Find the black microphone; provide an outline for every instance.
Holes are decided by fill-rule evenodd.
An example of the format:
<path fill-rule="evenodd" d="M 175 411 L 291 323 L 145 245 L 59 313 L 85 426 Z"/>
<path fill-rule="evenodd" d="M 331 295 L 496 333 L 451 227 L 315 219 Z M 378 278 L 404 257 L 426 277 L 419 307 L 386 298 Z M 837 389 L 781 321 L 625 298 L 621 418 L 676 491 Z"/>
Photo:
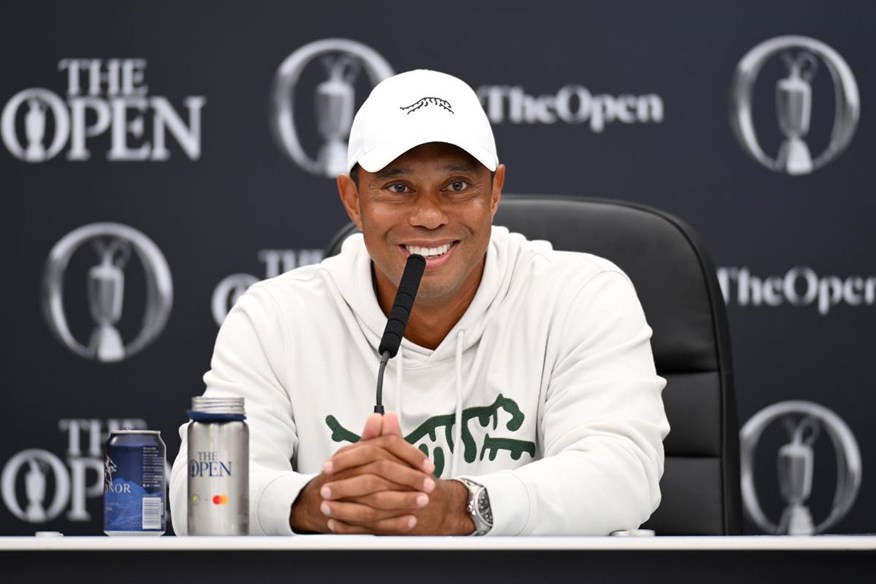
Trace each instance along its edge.
<path fill-rule="evenodd" d="M 387 361 L 397 354 L 405 329 L 426 264 L 425 257 L 412 253 L 408 258 L 406 264 L 389 317 L 378 350 L 381 356 L 380 366 L 378 374 L 376 397 L 375 413 L 383 414 L 382 393 L 383 378 Z"/>

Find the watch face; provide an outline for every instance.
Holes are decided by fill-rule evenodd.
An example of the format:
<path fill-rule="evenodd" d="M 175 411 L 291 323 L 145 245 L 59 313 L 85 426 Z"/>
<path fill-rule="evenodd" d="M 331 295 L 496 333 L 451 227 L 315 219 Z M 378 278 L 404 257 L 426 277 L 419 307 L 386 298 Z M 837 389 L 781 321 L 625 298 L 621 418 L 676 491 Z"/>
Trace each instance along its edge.
<path fill-rule="evenodd" d="M 486 489 L 482 489 L 478 494 L 477 505 L 478 513 L 491 527 L 493 523 L 493 518 L 489 498 Z"/>

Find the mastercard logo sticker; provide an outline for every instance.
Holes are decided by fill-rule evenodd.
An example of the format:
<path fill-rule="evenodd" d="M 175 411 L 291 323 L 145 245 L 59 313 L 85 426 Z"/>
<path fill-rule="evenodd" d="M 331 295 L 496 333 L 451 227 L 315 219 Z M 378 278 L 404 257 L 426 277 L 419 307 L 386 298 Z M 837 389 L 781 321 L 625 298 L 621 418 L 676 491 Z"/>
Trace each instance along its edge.
<path fill-rule="evenodd" d="M 224 505 L 228 503 L 229 501 L 228 497 L 225 495 L 217 495 L 213 496 L 212 501 L 214 505 Z"/>

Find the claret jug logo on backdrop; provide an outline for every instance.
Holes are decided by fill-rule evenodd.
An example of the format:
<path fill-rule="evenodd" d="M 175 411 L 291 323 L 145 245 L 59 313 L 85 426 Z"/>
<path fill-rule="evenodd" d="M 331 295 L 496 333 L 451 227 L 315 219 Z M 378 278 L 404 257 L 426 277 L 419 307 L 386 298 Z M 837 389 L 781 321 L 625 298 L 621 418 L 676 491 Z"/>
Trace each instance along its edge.
<path fill-rule="evenodd" d="M 313 174 L 333 178 L 346 171 L 347 140 L 355 111 L 367 95 L 357 96 L 355 82 L 364 74 L 371 87 L 394 74 L 390 65 L 381 55 L 366 45 L 348 39 L 324 39 L 303 46 L 286 58 L 277 71 L 272 94 L 273 117 L 272 122 L 275 137 L 283 149 L 298 166 Z M 309 103 L 312 98 L 312 108 L 297 114 L 302 117 L 314 118 L 321 143 L 316 153 L 308 153 L 302 143 L 300 122 L 296 121 L 296 103 Z M 313 87 L 299 88 L 305 68 L 315 61 L 322 65 L 323 80 Z M 307 100 L 303 99 L 303 91 L 310 91 L 314 94 Z"/>
<path fill-rule="evenodd" d="M 163 161 L 171 158 L 173 148 L 168 143 L 169 133 L 189 159 L 198 160 L 201 154 L 201 111 L 206 102 L 205 96 L 188 96 L 183 101 L 187 110 L 187 119 L 173 107 L 167 97 L 149 95 L 149 88 L 145 81 L 146 59 L 62 59 L 58 64 L 58 70 L 66 82 L 66 94 L 63 98 L 47 88 L 31 88 L 20 91 L 7 101 L 0 117 L 0 133 L 7 149 L 15 157 L 26 162 L 37 163 L 53 159 L 67 146 L 66 159 L 74 161 L 89 160 L 96 137 L 108 134 L 109 140 L 106 159 L 112 161 Z"/>
<path fill-rule="evenodd" d="M 38 448 L 31 448 L 20 451 L 6 461 L 0 474 L 0 491 L 6 507 L 15 517 L 28 523 L 39 524 L 54 520 L 66 509 L 66 519 L 75 522 L 89 522 L 92 518 L 86 507 L 86 499 L 102 497 L 104 490 L 104 445 L 110 433 L 122 429 L 144 429 L 148 427 L 143 419 L 61 419 L 58 423 L 58 430 L 66 436 L 67 449 L 61 454 Z"/>
<path fill-rule="evenodd" d="M 747 153 L 759 163 L 773 171 L 796 175 L 808 174 L 832 161 L 849 145 L 855 132 L 860 114 L 860 100 L 856 80 L 850 68 L 840 54 L 826 44 L 811 38 L 800 36 L 781 36 L 764 42 L 749 51 L 738 64 L 734 75 L 732 91 L 731 124 L 737 138 Z M 765 151 L 755 127 L 755 110 L 767 106 L 768 101 L 775 104 L 774 120 L 782 135 L 782 141 L 774 156 Z M 813 153 L 807 140 L 814 116 L 828 115 L 831 98 L 834 103 L 832 125 L 827 146 L 821 152 Z M 774 83 L 774 94 L 771 100 L 755 98 L 755 86 L 768 64 L 774 60 L 781 60 L 785 76 L 763 81 Z M 828 76 L 833 87 L 833 97 L 826 90 L 819 95 L 813 89 L 817 76 Z"/>
<path fill-rule="evenodd" d="M 46 262 L 42 287 L 42 306 L 48 325 L 54 336 L 73 352 L 83 357 L 103 362 L 120 361 L 138 352 L 154 341 L 163 329 L 169 316 L 173 296 L 171 274 L 165 258 L 154 242 L 142 233 L 128 226 L 114 223 L 95 223 L 78 228 L 61 239 L 52 249 Z M 143 268 L 145 284 L 145 306 L 141 328 L 135 338 L 126 343 L 117 327 L 125 305 L 123 301 L 126 295 L 125 270 L 133 252 Z M 64 283 L 68 278 L 76 278 L 87 289 L 86 304 L 69 308 L 90 315 L 92 323 L 88 343 L 79 342 L 70 329 L 64 303 Z M 90 246 L 94 253 L 92 266 L 83 273 L 67 274 L 69 263 L 75 252 L 85 246 Z"/>
<path fill-rule="evenodd" d="M 746 513 L 764 532 L 772 534 L 807 535 L 824 532 L 841 520 L 851 508 L 856 498 L 861 483 L 862 469 L 861 457 L 857 442 L 847 424 L 835 413 L 821 405 L 805 401 L 785 401 L 768 406 L 753 416 L 743 427 L 740 433 L 741 479 L 743 503 Z M 766 429 L 779 421 L 784 426 L 786 442 L 776 452 L 775 467 L 778 472 L 779 492 L 785 506 L 777 524 L 770 520 L 761 507 L 754 476 L 756 450 Z M 825 433 L 829 439 L 836 458 L 836 486 L 829 513 L 820 523 L 815 523 L 807 503 L 813 491 L 813 477 L 815 465 L 814 445 Z M 829 465 L 822 462 L 818 468 L 829 469 Z"/>

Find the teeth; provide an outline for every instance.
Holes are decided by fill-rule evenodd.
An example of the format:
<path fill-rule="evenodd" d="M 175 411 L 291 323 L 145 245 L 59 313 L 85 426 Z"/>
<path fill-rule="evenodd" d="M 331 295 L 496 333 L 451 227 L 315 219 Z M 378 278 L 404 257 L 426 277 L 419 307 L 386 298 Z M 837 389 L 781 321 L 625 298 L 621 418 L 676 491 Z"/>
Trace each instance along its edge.
<path fill-rule="evenodd" d="M 450 249 L 451 245 L 450 243 L 434 248 L 428 248 L 410 245 L 406 245 L 406 249 L 412 254 L 420 255 L 427 258 L 441 255 L 445 253 Z"/>

